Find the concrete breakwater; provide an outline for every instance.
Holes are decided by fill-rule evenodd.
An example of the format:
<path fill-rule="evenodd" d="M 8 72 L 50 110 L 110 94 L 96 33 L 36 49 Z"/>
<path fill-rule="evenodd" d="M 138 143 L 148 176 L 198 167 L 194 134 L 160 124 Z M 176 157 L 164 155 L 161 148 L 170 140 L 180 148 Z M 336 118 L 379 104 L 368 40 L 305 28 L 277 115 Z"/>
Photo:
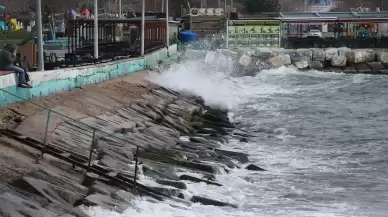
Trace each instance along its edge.
<path fill-rule="evenodd" d="M 222 187 L 215 179 L 216 173 L 239 167 L 241 163 L 249 163 L 247 154 L 222 149 L 222 145 L 231 137 L 246 141 L 250 135 L 242 131 L 236 132 L 236 126 L 229 121 L 226 111 L 207 107 L 200 98 L 180 94 L 162 87 L 156 87 L 145 93 L 129 107 L 123 108 L 95 117 L 85 117 L 79 121 L 101 131 L 93 138 L 92 129 L 78 122 L 62 120 L 53 130 L 47 146 L 62 151 L 63 158 L 58 159 L 49 153 L 44 155 L 39 165 L 33 166 L 28 170 L 21 172 L 19 176 L 9 177 L 4 173 L 0 187 L 0 213 L 4 216 L 56 216 L 88 216 L 78 206 L 99 206 L 119 212 L 124 211 L 137 196 L 146 196 L 156 202 L 160 200 L 172 200 L 186 204 L 196 202 L 206 205 L 227 206 L 236 207 L 235 205 L 195 195 L 190 197 L 182 192 L 187 187 L 184 181 L 201 182 Z M 32 143 L 34 139 L 22 135 L 10 136 L 10 130 L 2 130 L 1 145 L 17 149 L 31 157 L 37 154 L 32 150 L 28 149 L 24 141 Z M 88 159 L 90 154 L 89 150 L 93 150 L 90 170 L 83 169 L 81 164 L 76 166 L 66 159 Z M 22 156 L 14 155 L 6 161 L 16 170 L 22 166 L 13 164 L 16 158 L 20 159 Z M 143 184 L 139 175 L 151 177 L 155 180 L 155 184 Z M 260 167 L 249 165 L 246 169 L 262 171 Z M 189 175 L 196 172 L 197 176 Z M 25 160 L 26 165 L 31 160 Z"/>
<path fill-rule="evenodd" d="M 372 49 L 352 49 L 344 47 L 340 48 L 333 48 L 321 49 L 317 48 L 305 49 L 272 49 L 264 48 L 252 49 L 248 48 L 230 49 L 219 49 L 215 51 L 186 50 L 186 57 L 191 58 L 200 58 L 210 64 L 216 64 L 230 67 L 236 74 L 243 75 L 254 75 L 264 69 L 278 68 L 282 66 L 287 66 L 294 67 L 300 70 L 306 70 L 310 69 L 343 73 L 387 74 L 388 74 L 388 51 Z"/>

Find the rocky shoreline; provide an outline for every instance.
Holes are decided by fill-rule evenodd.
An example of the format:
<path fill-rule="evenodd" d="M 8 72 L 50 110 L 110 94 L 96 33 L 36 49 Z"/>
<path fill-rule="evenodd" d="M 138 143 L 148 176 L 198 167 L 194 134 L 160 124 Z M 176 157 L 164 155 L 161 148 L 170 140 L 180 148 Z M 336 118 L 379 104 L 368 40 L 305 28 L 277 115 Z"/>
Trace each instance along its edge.
<path fill-rule="evenodd" d="M 309 69 L 331 72 L 343 73 L 382 74 L 388 74 L 388 52 L 383 49 L 352 49 L 343 47 L 341 48 L 329 48 L 323 49 L 319 48 L 301 49 L 288 49 L 276 48 L 272 49 L 266 48 L 258 48 L 220 49 L 213 51 L 197 50 L 187 49 L 185 53 L 186 58 L 202 59 L 209 64 L 218 65 L 223 67 L 228 66 L 236 75 L 251 76 L 256 74 L 263 70 L 268 69 L 278 68 L 282 66 L 293 67 L 299 70 L 311 70 Z"/>
<path fill-rule="evenodd" d="M 215 180 L 218 172 L 227 172 L 249 162 L 247 154 L 222 149 L 222 144 L 233 138 L 246 142 L 250 137 L 249 133 L 240 130 L 229 120 L 227 111 L 206 106 L 200 97 L 183 95 L 162 87 L 154 87 L 128 107 L 95 117 L 84 118 L 79 121 L 102 131 L 93 138 L 91 129 L 77 122 L 65 121 L 57 126 L 53 132 L 48 145 L 64 151 L 62 155 L 87 159 L 92 148 L 91 169 L 86 170 L 62 159 L 45 154 L 40 163 L 21 176 L 0 184 L 0 212 L 3 216 L 22 217 L 29 216 L 76 217 L 87 216 L 80 207 L 87 206 L 98 206 L 121 213 L 131 206 L 131 202 L 138 196 L 144 196 L 155 202 L 162 200 L 171 200 L 185 204 L 196 203 L 207 205 L 237 207 L 237 205 L 215 200 L 197 195 L 185 195 L 183 191 L 187 188 L 185 182 L 203 182 L 209 185 L 223 186 Z M 22 151 L 32 156 L 37 155 L 36 150 L 29 149 L 23 143 L 3 136 L 0 143 Z M 142 175 L 154 179 L 155 184 L 144 184 L 141 179 Z M 255 165 L 249 165 L 245 169 L 260 171 L 265 170 Z M 30 138 L 24 136 L 23 141 Z"/>

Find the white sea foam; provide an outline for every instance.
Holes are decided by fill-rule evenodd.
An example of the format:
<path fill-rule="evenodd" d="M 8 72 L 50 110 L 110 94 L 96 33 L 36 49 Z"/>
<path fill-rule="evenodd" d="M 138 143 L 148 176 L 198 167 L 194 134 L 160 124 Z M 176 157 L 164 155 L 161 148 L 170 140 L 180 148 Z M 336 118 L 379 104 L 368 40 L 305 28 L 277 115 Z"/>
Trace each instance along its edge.
<path fill-rule="evenodd" d="M 154 203 L 141 198 L 134 201 L 132 206 L 122 214 L 104 210 L 98 207 L 87 208 L 89 214 L 94 217 L 201 217 L 228 217 L 263 217 L 281 216 L 288 217 L 315 216 L 319 217 L 340 216 L 353 208 L 349 203 L 325 202 L 318 201 L 307 203 L 306 201 L 309 195 L 320 195 L 319 191 L 336 192 L 342 193 L 343 188 L 329 188 L 325 184 L 315 183 L 304 183 L 292 172 L 299 171 L 309 171 L 313 167 L 318 168 L 320 173 L 331 172 L 336 162 L 330 162 L 322 166 L 320 159 L 314 159 L 309 149 L 292 147 L 289 142 L 296 138 L 291 130 L 281 126 L 275 126 L 271 128 L 262 128 L 269 131 L 268 135 L 273 135 L 273 140 L 284 145 L 276 146 L 271 143 L 264 144 L 256 140 L 244 143 L 233 140 L 224 149 L 235 150 L 251 154 L 250 160 L 258 165 L 268 169 L 268 172 L 252 172 L 242 169 L 234 169 L 228 174 L 221 174 L 217 176 L 217 182 L 222 183 L 222 187 L 213 186 L 202 183 L 187 183 L 188 188 L 183 194 L 188 195 L 199 195 L 239 205 L 238 209 L 222 207 L 204 206 L 199 204 L 172 206 L 167 202 Z M 249 122 L 256 128 L 260 130 L 264 123 L 260 120 L 252 121 L 252 115 L 243 114 L 247 111 L 267 114 L 279 119 L 284 118 L 279 111 L 287 103 L 280 101 L 271 101 L 271 95 L 286 94 L 290 95 L 310 90 L 330 92 L 334 89 L 354 83 L 361 83 L 365 77 L 361 76 L 342 79 L 348 75 L 314 71 L 306 72 L 301 72 L 291 68 L 282 67 L 278 69 L 266 70 L 254 77 L 230 77 L 230 71 L 218 71 L 219 67 L 206 64 L 200 60 L 192 60 L 184 63 L 176 64 L 160 74 L 152 74 L 150 80 L 164 86 L 180 91 L 186 91 L 203 97 L 207 104 L 217 106 L 227 107 L 230 111 L 230 116 L 234 121 Z M 317 82 L 310 85 L 298 85 L 298 76 L 306 76 L 323 80 L 322 83 Z M 144 184 L 157 185 L 148 178 L 140 178 Z M 187 174 L 187 171 L 180 171 L 179 174 Z M 289 107 L 286 109 L 299 109 Z M 199 174 L 190 174 L 196 176 Z"/>

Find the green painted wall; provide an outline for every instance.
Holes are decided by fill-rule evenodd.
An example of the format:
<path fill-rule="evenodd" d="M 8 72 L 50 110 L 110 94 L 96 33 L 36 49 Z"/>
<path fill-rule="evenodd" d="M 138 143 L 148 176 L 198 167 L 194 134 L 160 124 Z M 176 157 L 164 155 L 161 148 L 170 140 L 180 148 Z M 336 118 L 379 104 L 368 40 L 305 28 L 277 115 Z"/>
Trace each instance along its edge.
<path fill-rule="evenodd" d="M 148 54 L 143 58 L 124 60 L 92 66 L 70 69 L 57 70 L 41 72 L 30 73 L 33 87 L 32 89 L 24 89 L 16 87 L 16 83 L 15 75 L 11 74 L 10 75 L 0 76 L 0 88 L 25 99 L 31 99 L 36 97 L 45 96 L 58 92 L 65 91 L 86 85 L 99 83 L 111 79 L 138 71 L 143 70 L 148 66 L 156 65 L 159 60 L 166 60 L 168 52 L 166 48 L 154 52 L 149 54 Z M 14 103 L 21 100 L 5 92 L 0 90 L 0 106 Z M 169 53 L 176 55 L 173 46 Z"/>

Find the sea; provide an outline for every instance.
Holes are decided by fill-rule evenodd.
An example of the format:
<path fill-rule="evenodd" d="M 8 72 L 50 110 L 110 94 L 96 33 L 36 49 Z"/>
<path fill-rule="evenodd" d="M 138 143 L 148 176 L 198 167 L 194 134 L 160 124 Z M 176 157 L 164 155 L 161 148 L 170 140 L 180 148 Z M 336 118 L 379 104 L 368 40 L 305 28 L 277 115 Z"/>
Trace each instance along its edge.
<path fill-rule="evenodd" d="M 201 60 L 192 60 L 182 63 L 176 64 L 156 75 L 151 75 L 150 80 L 175 90 L 187 92 L 201 96 L 209 106 L 229 108 L 231 120 L 237 123 L 240 127 L 256 137 L 248 138 L 248 144 L 233 140 L 222 146 L 226 149 L 249 153 L 250 162 L 268 170 L 264 173 L 245 170 L 244 165 L 239 169 L 217 175 L 217 182 L 222 183 L 222 187 L 212 186 L 201 183 L 188 183 L 187 194 L 204 196 L 238 205 L 238 209 L 212 206 L 175 204 L 171 202 L 155 202 L 145 198 L 139 198 L 133 201 L 131 207 L 121 214 L 98 207 L 84 208 L 92 217 L 384 217 L 388 215 L 388 76 L 356 74 L 348 74 L 314 71 L 299 71 L 293 68 L 284 67 L 262 71 L 253 77 L 238 77 L 223 66 L 206 63 Z M 153 184 L 152 180 L 142 176 L 142 182 Z"/>

